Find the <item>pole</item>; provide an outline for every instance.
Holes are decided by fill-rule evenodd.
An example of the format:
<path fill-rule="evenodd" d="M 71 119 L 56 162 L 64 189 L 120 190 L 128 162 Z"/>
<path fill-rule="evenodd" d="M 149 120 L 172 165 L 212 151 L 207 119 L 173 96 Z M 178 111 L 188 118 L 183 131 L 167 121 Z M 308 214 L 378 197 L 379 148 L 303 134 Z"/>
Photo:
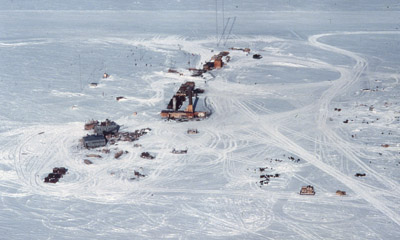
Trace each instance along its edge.
<path fill-rule="evenodd" d="M 218 0 L 215 0 L 216 6 L 216 36 L 217 46 L 218 44 L 218 34 L 219 36 L 218 31 Z"/>
<path fill-rule="evenodd" d="M 223 24 L 221 25 L 225 26 L 224 19 L 225 19 L 224 16 L 224 0 L 222 0 L 222 16 Z"/>
<path fill-rule="evenodd" d="M 224 45 L 225 46 L 232 31 L 233 26 L 234 26 L 236 19 L 236 15 L 233 19 L 233 21 L 229 31 L 228 35 L 225 40 Z"/>
<path fill-rule="evenodd" d="M 79 56 L 79 73 L 80 87 L 80 88 L 82 92 L 82 87 L 81 72 L 81 62 L 80 53 Z"/>
<path fill-rule="evenodd" d="M 227 22 L 228 23 L 224 26 L 222 34 L 219 40 L 217 45 L 219 45 L 225 34 L 226 29 L 229 24 L 231 18 L 228 18 Z"/>

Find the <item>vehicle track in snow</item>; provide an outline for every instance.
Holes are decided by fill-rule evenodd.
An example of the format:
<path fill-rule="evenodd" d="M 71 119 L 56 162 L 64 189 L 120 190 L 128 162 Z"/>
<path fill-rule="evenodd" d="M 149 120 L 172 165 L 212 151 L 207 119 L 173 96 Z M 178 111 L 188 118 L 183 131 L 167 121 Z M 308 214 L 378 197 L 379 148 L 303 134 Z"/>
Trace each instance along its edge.
<path fill-rule="evenodd" d="M 202 229 L 198 229 L 198 231 L 203 232 L 206 230 L 214 236 L 218 236 L 223 228 L 225 233 L 233 236 L 245 233 L 246 235 L 262 237 L 264 236 L 258 231 L 268 226 L 268 223 L 264 226 L 252 223 L 253 224 L 245 224 L 244 221 L 243 216 L 240 210 L 236 208 L 234 203 L 228 204 L 225 205 L 224 202 L 231 202 L 233 199 L 217 199 L 218 204 L 223 204 L 226 206 L 221 208 L 215 209 L 215 211 L 202 211 L 186 203 L 183 207 L 183 212 L 191 215 L 195 214 L 197 218 L 204 219 L 209 223 Z M 259 217 L 263 217 L 265 215 L 260 213 Z M 242 201 L 236 199 L 233 201 Z M 241 203 L 240 206 L 244 206 Z M 256 221 L 253 218 L 252 221 Z"/>
<path fill-rule="evenodd" d="M 329 105 L 335 96 L 343 92 L 352 85 L 359 80 L 361 75 L 366 69 L 368 64 L 365 59 L 362 58 L 356 54 L 342 49 L 318 42 L 319 38 L 336 35 L 357 34 L 394 34 L 392 33 L 398 34 L 398 32 L 360 32 L 348 33 L 335 33 L 321 34 L 310 37 L 309 40 L 310 44 L 316 47 L 329 51 L 345 55 L 350 57 L 356 61 L 356 65 L 353 67 L 352 72 L 348 72 L 345 68 L 341 70 L 342 74 L 341 78 L 335 81 L 333 86 L 323 94 L 320 100 L 320 113 L 318 116 L 317 123 L 319 127 L 323 132 L 323 133 L 329 140 L 328 144 L 331 142 L 337 146 L 336 149 L 344 154 L 347 158 L 355 163 L 368 173 L 376 178 L 381 183 L 385 185 L 390 189 L 396 192 L 399 190 L 399 184 L 396 182 L 378 173 L 372 169 L 356 156 L 360 153 L 359 151 L 355 152 L 353 148 L 326 125 L 327 119 L 328 117 Z"/>
<path fill-rule="evenodd" d="M 385 177 L 381 176 L 367 166 L 352 152 L 350 147 L 345 143 L 341 143 L 342 139 L 326 127 L 326 122 L 328 115 L 329 104 L 335 96 L 345 90 L 353 84 L 358 81 L 361 75 L 368 65 L 365 60 L 354 53 L 324 44 L 318 42 L 319 38 L 326 36 L 346 34 L 347 33 L 336 33 L 334 34 L 321 34 L 312 36 L 308 39 L 312 46 L 336 53 L 348 56 L 356 60 L 356 65 L 350 70 L 340 67 L 336 68 L 342 74 L 339 79 L 334 81 L 332 86 L 324 93 L 319 101 L 314 105 L 319 105 L 320 112 L 318 115 L 317 123 L 323 134 L 336 144 L 335 148 L 342 152 L 353 161 L 379 180 L 383 184 L 394 190 L 398 187 L 397 183 Z M 383 213 L 397 224 L 400 225 L 400 216 L 384 204 L 380 202 L 376 196 L 370 194 L 368 189 L 358 183 L 358 181 L 342 173 L 333 167 L 324 163 L 309 152 L 279 132 L 280 127 L 278 123 L 269 122 L 270 126 L 265 126 L 265 124 L 260 124 L 260 117 L 250 109 L 239 102 L 235 102 L 240 110 L 243 111 L 243 116 L 247 116 L 252 121 L 259 124 L 261 130 L 269 136 L 274 138 L 275 143 L 279 146 L 284 146 L 288 151 L 293 153 L 312 164 L 316 167 L 329 174 L 361 196 L 377 209 Z M 324 145 L 333 144 L 330 142 L 325 142 Z"/>
<path fill-rule="evenodd" d="M 190 229 L 190 234 L 170 235 L 177 237 L 207 233 L 211 236 L 247 236 L 253 238 L 262 238 L 271 222 L 287 222 L 292 231 L 305 238 L 320 239 L 320 235 L 305 231 L 299 219 L 282 216 L 270 207 L 280 199 L 291 199 L 303 201 L 301 197 L 289 190 L 261 189 L 253 182 L 245 182 L 251 180 L 241 168 L 258 164 L 273 147 L 283 149 L 298 156 L 336 179 L 357 194 L 342 199 L 349 204 L 354 200 L 364 199 L 399 225 L 400 221 L 399 214 L 389 207 L 391 202 L 379 196 L 399 197 L 397 183 L 379 175 L 378 180 L 388 188 L 383 190 L 350 177 L 348 162 L 353 161 L 369 170 L 359 159 L 362 151 L 354 149 L 355 144 L 349 145 L 333 132 L 325 134 L 329 105 L 336 95 L 358 81 L 367 64 L 361 58 L 353 69 L 337 67 L 344 75 L 331 86 L 327 83 L 294 84 L 289 86 L 274 86 L 273 89 L 296 89 L 296 87 L 306 88 L 310 86 L 330 87 L 319 102 L 284 113 L 274 112 L 260 102 L 246 99 L 251 93 L 260 96 L 268 92 L 268 87 L 244 86 L 251 90 L 237 97 L 228 95 L 232 89 L 239 92 L 242 86 L 236 85 L 231 89 L 231 83 L 219 76 L 210 86 L 222 86 L 221 90 L 213 88 L 205 101 L 212 102 L 213 115 L 207 120 L 200 123 L 201 139 L 194 137 L 199 150 L 192 155 L 191 148 L 195 144 L 189 146 L 189 155 L 179 156 L 170 154 L 171 147 L 180 142 L 188 142 L 191 138 L 182 131 L 175 131 L 187 123 L 180 123 L 179 127 L 171 127 L 172 124 L 157 122 L 152 140 L 146 141 L 156 146 L 148 145 L 137 151 L 145 151 L 149 148 L 158 154 L 155 161 L 148 163 L 138 158 L 138 152 L 131 153 L 128 159 L 107 163 L 110 159 L 99 160 L 97 164 L 88 167 L 82 163 L 82 151 L 73 151 L 71 146 L 76 143 L 76 136 L 68 135 L 69 127 L 61 131 L 46 129 L 46 135 L 50 135 L 45 149 L 34 143 L 37 134 L 31 129 L 27 129 L 25 136 L 16 138 L 17 147 L 7 144 L 8 155 L 15 160 L 14 166 L 23 184 L 31 188 L 28 192 L 34 194 L 52 194 L 67 198 L 73 197 L 90 202 L 105 204 L 124 203 L 137 210 L 134 217 L 143 219 L 140 229 L 124 229 L 115 227 L 114 232 L 122 231 L 133 232 L 145 237 L 151 237 L 151 230 L 167 228 L 183 231 Z M 197 173 L 190 176 L 194 181 L 202 178 L 201 172 L 213 173 L 219 170 L 228 183 L 220 189 L 216 188 L 196 189 L 196 185 L 192 187 L 173 187 L 174 183 L 186 175 L 182 173 L 190 163 L 195 165 Z M 172 39 L 153 38 L 146 46 L 153 51 L 166 45 L 172 52 L 178 42 L 184 42 L 182 49 L 188 52 L 194 49 L 202 61 L 209 60 L 210 50 L 201 45 L 207 41 L 190 42 L 181 37 Z M 287 126 L 295 114 L 303 112 L 314 112 L 317 106 L 322 110 L 317 121 L 321 130 L 315 139 L 309 131 L 297 131 Z M 158 89 L 149 99 L 141 98 L 136 99 L 139 104 L 154 108 L 164 97 L 164 92 L 159 90 L 166 81 L 155 79 L 164 77 L 162 73 L 152 73 L 143 79 L 149 87 Z M 118 170 L 143 165 L 151 166 L 148 177 L 133 184 L 127 180 L 123 171 L 117 176 L 110 176 L 109 170 Z M 51 171 L 52 167 L 64 164 L 70 169 L 70 174 L 57 185 L 45 185 L 40 175 Z M 99 226 L 94 219 L 82 226 L 71 224 L 63 225 L 61 219 L 48 219 L 42 223 L 49 228 L 75 230 L 83 228 L 93 229 Z M 174 217 L 182 217 L 180 210 L 184 212 L 184 216 L 196 216 L 204 221 L 198 230 L 187 225 L 173 226 Z M 286 56 L 279 61 L 325 69 L 337 70 L 335 66 L 305 59 L 295 60 Z M 299 176 L 294 176 L 303 182 L 313 184 L 323 191 L 318 191 L 317 201 L 332 203 L 332 194 L 322 193 L 330 191 L 313 181 Z M 236 122 L 224 124 L 228 114 L 238 114 L 252 123 L 242 128 L 232 129 Z M 330 150 L 338 151 L 343 148 L 345 153 L 340 166 L 334 166 L 322 160 L 329 157 Z M 309 150 L 297 143 L 302 139 L 314 144 L 314 150 Z M 149 213 L 147 206 L 164 207 L 161 214 Z M 320 48 L 319 37 L 311 37 L 313 46 Z M 111 218 L 104 220 L 100 227 L 114 224 Z M 256 146 L 264 149 L 253 154 L 251 150 L 245 150 Z M 348 53 L 327 47 L 324 50 L 342 54 Z M 35 158 L 29 155 L 38 152 L 42 153 Z M 216 122 L 210 128 L 206 121 Z M 176 199 L 184 199 L 175 206 Z M 263 61 L 277 59 L 265 57 Z M 65 133 L 66 137 L 57 137 L 61 133 Z M 346 83 L 345 78 L 352 78 L 350 82 Z M 216 200 L 208 203 L 205 198 Z M 198 155 L 206 154 L 206 160 Z M 256 129 L 252 129 L 253 124 L 257 124 Z M 187 200 L 196 199 L 192 203 Z M 224 83 L 229 90 L 224 89 Z M 211 219 L 212 224 L 206 223 Z M 112 168 L 117 163 L 118 167 Z"/>

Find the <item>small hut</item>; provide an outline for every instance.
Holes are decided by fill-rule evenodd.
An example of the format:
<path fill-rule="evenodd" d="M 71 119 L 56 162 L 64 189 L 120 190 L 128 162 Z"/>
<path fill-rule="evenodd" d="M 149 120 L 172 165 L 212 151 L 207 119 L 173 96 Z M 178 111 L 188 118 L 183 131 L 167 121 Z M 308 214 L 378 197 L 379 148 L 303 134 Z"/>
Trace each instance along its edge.
<path fill-rule="evenodd" d="M 253 59 L 260 59 L 263 57 L 259 54 L 254 54 L 253 57 Z"/>
<path fill-rule="evenodd" d="M 198 132 L 198 130 L 196 129 L 188 129 L 187 132 L 189 134 L 197 134 Z"/>
<path fill-rule="evenodd" d="M 300 191 L 300 195 L 315 195 L 314 187 L 310 185 L 306 186 L 302 186 L 301 190 Z"/>
<path fill-rule="evenodd" d="M 122 156 L 123 152 L 121 149 L 120 151 L 119 151 L 116 153 L 115 153 L 114 157 L 117 159 Z"/>
<path fill-rule="evenodd" d="M 126 98 L 122 96 L 118 96 L 120 97 L 116 97 L 116 99 L 117 101 L 126 100 Z"/>
<path fill-rule="evenodd" d="M 142 158 L 149 159 L 153 159 L 156 157 L 152 156 L 149 152 L 142 152 L 140 156 Z"/>
<path fill-rule="evenodd" d="M 343 196 L 347 195 L 346 194 L 346 192 L 345 191 L 337 190 L 336 193 L 336 195 Z"/>

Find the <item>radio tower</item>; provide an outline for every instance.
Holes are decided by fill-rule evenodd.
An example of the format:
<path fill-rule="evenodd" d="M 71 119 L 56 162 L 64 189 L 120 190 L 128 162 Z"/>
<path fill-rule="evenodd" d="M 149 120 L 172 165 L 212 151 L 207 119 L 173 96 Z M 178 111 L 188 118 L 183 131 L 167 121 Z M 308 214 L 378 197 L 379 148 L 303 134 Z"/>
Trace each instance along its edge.
<path fill-rule="evenodd" d="M 217 46 L 218 44 L 219 35 L 218 28 L 218 0 L 215 0 L 215 5 L 216 9 L 215 7 L 216 13 L 216 36 Z"/>
<path fill-rule="evenodd" d="M 219 15 L 218 8 L 218 0 L 215 0 L 215 11 L 216 17 L 215 15 L 216 29 L 216 35 L 217 45 L 218 47 L 222 40 L 223 41 L 225 45 L 231 33 L 236 20 L 236 16 L 232 18 L 233 17 L 228 17 L 227 22 L 225 22 L 224 4 L 224 0 L 221 0 L 222 16 L 222 32 L 220 37 L 219 34 L 219 26 L 218 21 L 219 23 L 218 16 Z M 224 35 L 226 34 L 228 29 L 229 29 L 229 32 L 227 36 Z"/>

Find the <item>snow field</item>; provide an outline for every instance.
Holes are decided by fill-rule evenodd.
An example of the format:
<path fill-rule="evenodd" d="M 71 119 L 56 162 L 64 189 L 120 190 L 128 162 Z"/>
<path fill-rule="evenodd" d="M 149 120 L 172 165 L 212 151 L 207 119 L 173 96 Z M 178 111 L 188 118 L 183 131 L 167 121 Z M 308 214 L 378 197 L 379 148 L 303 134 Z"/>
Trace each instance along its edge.
<path fill-rule="evenodd" d="M 399 201 L 397 128 L 399 112 L 396 93 L 399 75 L 388 61 L 399 61 L 395 58 L 376 60 L 372 55 L 380 49 L 376 46 L 365 52 L 349 43 L 364 35 L 364 44 L 369 46 L 383 35 L 386 41 L 397 41 L 397 31 L 341 31 L 320 34 L 292 33 L 297 39 L 263 36 L 235 36 L 234 47 L 248 47 L 264 56 L 261 60 L 256 60 L 242 52 L 231 51 L 232 61 L 224 68 L 205 75 L 205 79 L 189 77 L 187 67 L 199 67 L 215 53 L 226 48 L 216 49 L 212 38 L 189 39 L 181 36 L 125 37 L 105 37 L 52 39 L 48 38 L 29 38 L 0 41 L 0 49 L 10 60 L 1 72 L 2 97 L 8 104 L 2 106 L 0 195 L 3 205 L 1 212 L 1 231 L 11 231 L 11 239 L 23 239 L 32 234 L 39 239 L 53 238 L 60 233 L 67 239 L 134 237 L 138 238 L 253 239 L 395 239 L 399 234 L 400 216 L 397 208 Z M 121 130 L 128 131 L 149 127 L 153 130 L 135 143 L 143 145 L 139 148 L 122 142 L 110 147 L 110 155 L 79 147 L 79 139 L 87 133 L 83 129 L 84 122 L 93 118 L 101 120 L 110 118 L 123 126 Z M 181 123 L 162 121 L 158 115 L 175 91 L 186 80 L 194 80 L 197 86 L 206 90 L 200 100 L 214 113 L 206 120 Z M 42 183 L 44 177 L 55 166 L 64 166 L 70 170 L 56 185 Z M 268 167 L 267 174 L 280 173 L 280 178 L 271 178 L 269 183 L 260 187 L 260 167 Z M 299 196 L 300 186 L 310 184 L 316 188 L 316 196 Z M 102 158 L 92 159 L 93 165 L 85 165 L 83 161 L 89 153 L 101 154 Z M 133 170 L 139 170 L 148 176 L 137 180 L 130 180 Z M 156 155 L 154 161 L 140 158 L 140 153 L 146 151 Z M 188 155 L 173 155 L 171 149 L 188 149 Z M 117 149 L 129 151 L 118 160 L 113 157 Z M 187 128 L 198 128 L 199 135 L 186 135 Z M 345 190 L 349 196 L 341 197 L 334 195 L 337 189 Z M 169 67 L 186 74 L 182 76 L 167 73 Z M 20 224 L 27 225 L 27 233 L 17 233 Z M 353 177 L 356 172 L 367 173 L 365 178 Z M 104 71 L 111 74 L 110 79 L 100 79 Z M 372 90 L 377 82 L 379 91 L 363 91 L 367 86 Z M 96 88 L 89 88 L 91 81 L 100 83 Z M 371 66 L 371 61 L 377 61 L 382 66 Z M 126 97 L 125 101 L 115 101 L 118 96 Z M 295 162 L 288 160 L 291 156 L 301 161 Z M 44 67 L 38 67 L 35 61 L 41 61 Z M 346 119 L 354 120 L 345 124 Z"/>

